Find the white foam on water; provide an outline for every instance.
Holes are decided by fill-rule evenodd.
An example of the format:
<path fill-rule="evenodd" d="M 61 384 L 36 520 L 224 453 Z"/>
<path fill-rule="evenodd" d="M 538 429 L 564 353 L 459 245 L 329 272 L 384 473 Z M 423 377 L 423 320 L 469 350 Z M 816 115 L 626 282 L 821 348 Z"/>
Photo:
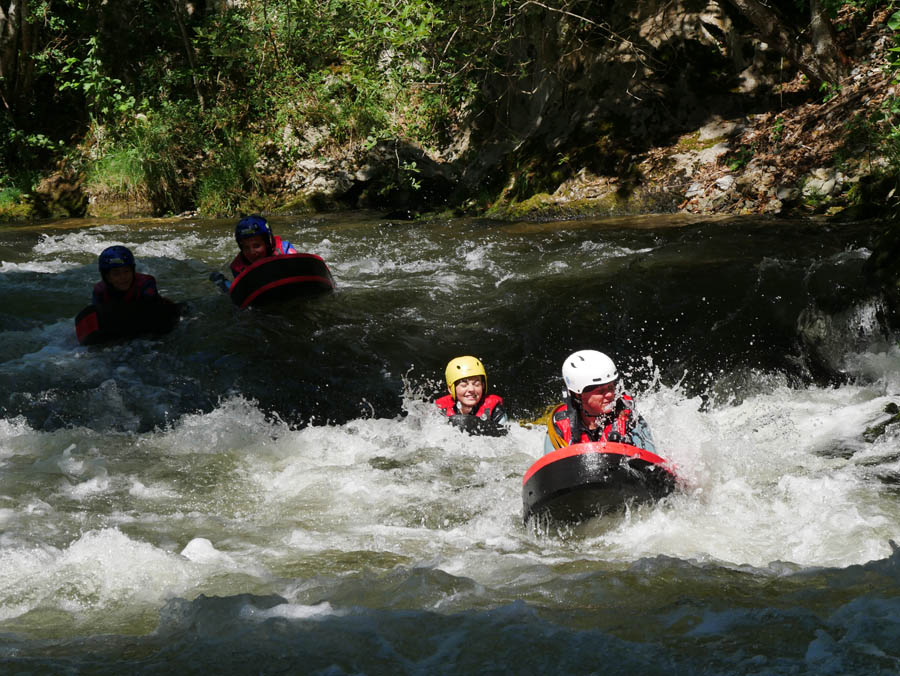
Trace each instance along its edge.
<path fill-rule="evenodd" d="M 900 538 L 896 509 L 858 463 L 828 452 L 835 444 L 854 446 L 870 454 L 878 447 L 861 443 L 857 432 L 875 419 L 889 398 L 865 386 L 796 390 L 780 388 L 745 399 L 741 404 L 700 412 L 699 400 L 685 398 L 677 389 L 659 388 L 641 397 L 637 404 L 655 432 L 660 453 L 674 463 L 685 487 L 659 505 L 636 508 L 597 535 L 573 541 L 538 540 L 521 524 L 521 476 L 542 451 L 544 430 L 514 426 L 506 438 L 469 437 L 447 424 L 429 402 L 406 400 L 407 417 L 353 420 L 343 425 L 320 425 L 296 430 L 265 417 L 246 400 L 230 399 L 213 412 L 186 417 L 172 429 L 158 434 L 150 445 L 164 447 L 166 455 L 227 453 L 238 459 L 236 484 L 254 505 L 239 541 L 259 527 L 271 529 L 266 554 L 274 568 L 297 555 L 328 551 L 390 552 L 411 561 L 438 561 L 441 569 L 481 579 L 495 579 L 509 557 L 537 562 L 560 546 L 559 556 L 588 556 L 625 561 L 657 555 L 759 566 L 782 560 L 806 566 L 845 566 L 886 556 L 889 538 Z"/>
<path fill-rule="evenodd" d="M 313 605 L 305 605 L 290 603 L 280 604 L 268 609 L 260 609 L 248 604 L 241 609 L 239 616 L 243 619 L 258 622 L 262 622 L 273 618 L 296 619 L 320 619 L 330 617 L 338 617 L 346 615 L 347 611 L 337 611 L 327 602 Z"/>
<path fill-rule="evenodd" d="M 50 603 L 78 617 L 133 604 L 157 605 L 170 596 L 188 594 L 201 580 L 188 560 L 147 543 L 132 539 L 114 528 L 84 533 L 62 548 L 43 546 L 5 548 L 0 551 L 0 619 L 8 619 Z"/>
<path fill-rule="evenodd" d="M 129 247 L 134 253 L 138 246 L 138 242 L 130 238 L 134 236 L 125 226 L 116 226 L 106 225 L 79 230 L 44 233 L 32 250 L 35 255 L 44 256 L 59 254 L 68 257 L 74 254 L 90 253 L 97 257 L 107 246 L 122 245 Z"/>
<path fill-rule="evenodd" d="M 0 261 L 0 273 L 23 272 L 31 272 L 45 274 L 54 274 L 68 269 L 72 269 L 80 266 L 78 262 L 67 261 L 57 258 L 38 261 L 28 261 L 19 263 L 4 261 Z"/>
<path fill-rule="evenodd" d="M 873 387 L 851 386 L 794 390 L 783 387 L 745 399 L 741 404 L 699 412 L 698 401 L 667 401 L 678 394 L 664 389 L 643 398 L 638 405 L 654 429 L 661 452 L 674 463 L 685 482 L 684 491 L 667 499 L 661 507 L 624 520 L 619 526 L 589 541 L 604 550 L 604 556 L 625 560 L 661 554 L 683 558 L 762 566 L 778 560 L 809 566 L 846 566 L 890 555 L 889 540 L 900 538 L 900 510 L 878 482 L 859 466 L 864 454 L 847 459 L 847 450 L 867 450 L 860 432 L 879 417 L 890 397 L 882 396 L 880 383 Z"/>
<path fill-rule="evenodd" d="M 213 564 L 221 568 L 232 568 L 236 567 L 235 560 L 226 553 L 217 550 L 207 538 L 198 537 L 191 540 L 184 548 L 180 554 L 184 557 L 196 563 Z"/>
<path fill-rule="evenodd" d="M 33 438 L 33 432 L 22 415 L 14 418 L 0 418 L 0 458 L 5 458 L 22 453 L 27 452 Z"/>
<path fill-rule="evenodd" d="M 216 454 L 241 449 L 265 447 L 285 432 L 286 426 L 276 419 L 269 418 L 251 401 L 239 396 L 223 399 L 218 407 L 208 413 L 184 415 L 173 427 L 161 431 L 143 442 L 160 452 L 171 456 L 187 453 Z"/>
<path fill-rule="evenodd" d="M 152 501 L 163 501 L 173 499 L 178 497 L 178 493 L 171 486 L 161 483 L 153 483 L 147 486 L 141 481 L 137 479 L 131 479 L 128 491 L 131 496 L 147 502 Z"/>
<path fill-rule="evenodd" d="M 213 411 L 183 416 L 170 427 L 143 434 L 107 434 L 78 429 L 44 433 L 31 429 L 21 418 L 0 420 L 0 472 L 15 458 L 17 479 L 0 494 L 0 518 L 4 525 L 0 558 L 0 618 L 12 618 L 46 604 L 82 616 L 129 604 L 161 604 L 168 596 L 234 592 L 248 586 L 287 595 L 297 566 L 308 560 L 361 568 L 396 565 L 433 567 L 489 586 L 539 579 L 542 570 L 580 560 L 627 562 L 659 555 L 738 566 L 765 568 L 781 561 L 806 567 L 847 566 L 886 557 L 890 539 L 900 540 L 900 507 L 878 478 L 878 471 L 896 471 L 899 432 L 891 431 L 873 445 L 860 440 L 860 430 L 885 418 L 884 406 L 897 398 L 897 354 L 859 355 L 860 371 L 882 365 L 882 378 L 870 383 L 793 390 L 777 379 L 761 378 L 755 394 L 704 410 L 700 398 L 687 397 L 679 388 L 656 385 L 637 397 L 638 408 L 653 429 L 660 455 L 672 461 L 684 487 L 659 504 L 635 507 L 622 516 L 599 519 L 573 535 L 535 535 L 522 523 L 521 478 L 543 451 L 544 428 L 513 424 L 505 438 L 471 437 L 448 425 L 433 404 L 414 391 L 404 397 L 404 417 L 355 419 L 341 425 L 319 424 L 297 429 L 260 411 L 255 403 L 241 397 L 224 398 Z M 274 612 L 318 613 L 301 604 Z M 23 464 L 17 456 L 35 456 Z"/>

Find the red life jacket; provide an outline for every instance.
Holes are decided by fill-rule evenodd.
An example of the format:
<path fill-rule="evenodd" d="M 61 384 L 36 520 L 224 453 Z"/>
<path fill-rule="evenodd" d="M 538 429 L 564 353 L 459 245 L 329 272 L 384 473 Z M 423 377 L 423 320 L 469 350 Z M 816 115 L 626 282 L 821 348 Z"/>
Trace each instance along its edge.
<path fill-rule="evenodd" d="M 566 402 L 555 408 L 551 416 L 552 424 L 566 446 L 576 443 L 581 443 L 595 441 L 607 441 L 610 433 L 616 432 L 623 437 L 628 434 L 628 423 L 632 415 L 633 407 L 633 398 L 627 395 L 623 395 L 616 402 L 616 408 L 614 413 L 610 414 L 610 421 L 603 427 L 590 430 L 585 426 L 577 410 L 571 409 Z M 578 438 L 573 440 L 573 427 Z"/>
<path fill-rule="evenodd" d="M 159 299 L 156 281 L 153 276 L 139 273 L 135 273 L 134 281 L 129 289 L 123 293 L 116 290 L 104 281 L 97 282 L 93 290 L 93 297 L 92 302 L 96 305 L 115 301 L 129 303 L 147 301 L 154 301 Z"/>
<path fill-rule="evenodd" d="M 296 249 L 288 242 L 282 240 L 279 236 L 275 236 L 273 252 L 269 255 L 280 255 L 297 253 Z M 230 264 L 230 268 L 234 277 L 237 278 L 243 270 L 251 265 L 242 252 L 240 252 L 233 260 Z"/>
<path fill-rule="evenodd" d="M 479 407 L 475 410 L 474 415 L 479 418 L 485 420 L 490 419 L 493 412 L 497 406 L 501 406 L 503 402 L 502 398 L 494 394 L 489 394 L 481 400 Z M 434 402 L 445 414 L 448 417 L 460 414 L 456 409 L 456 403 L 450 394 L 446 394 Z"/>

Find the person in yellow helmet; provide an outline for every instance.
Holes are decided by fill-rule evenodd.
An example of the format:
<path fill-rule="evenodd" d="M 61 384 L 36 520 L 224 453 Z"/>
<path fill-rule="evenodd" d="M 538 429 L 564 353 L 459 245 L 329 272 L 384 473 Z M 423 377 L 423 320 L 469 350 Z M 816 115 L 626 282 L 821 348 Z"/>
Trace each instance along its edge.
<path fill-rule="evenodd" d="M 503 406 L 503 399 L 495 394 L 487 394 L 486 372 L 480 360 L 471 356 L 462 356 L 450 360 L 445 370 L 445 378 L 449 393 L 438 399 L 435 403 L 453 423 L 464 427 L 468 416 L 497 424 L 505 424 L 508 418 Z"/>

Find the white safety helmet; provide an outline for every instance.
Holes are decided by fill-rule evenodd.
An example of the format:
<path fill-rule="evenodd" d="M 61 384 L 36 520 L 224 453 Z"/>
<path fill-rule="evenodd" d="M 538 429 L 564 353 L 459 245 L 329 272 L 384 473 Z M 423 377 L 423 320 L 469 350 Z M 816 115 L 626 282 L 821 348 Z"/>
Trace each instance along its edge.
<path fill-rule="evenodd" d="M 616 381 L 618 377 L 618 372 L 614 363 L 607 355 L 595 350 L 582 350 L 569 355 L 563 364 L 562 373 L 567 389 L 572 392 L 579 395 L 588 387 L 594 385 L 601 385 Z"/>

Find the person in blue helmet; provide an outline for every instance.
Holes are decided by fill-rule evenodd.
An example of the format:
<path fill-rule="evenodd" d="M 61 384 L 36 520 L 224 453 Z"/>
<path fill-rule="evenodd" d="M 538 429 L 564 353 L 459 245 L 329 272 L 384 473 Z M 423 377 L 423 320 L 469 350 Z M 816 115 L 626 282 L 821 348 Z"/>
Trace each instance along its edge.
<path fill-rule="evenodd" d="M 75 317 L 76 335 L 82 345 L 93 345 L 113 340 L 133 338 L 143 334 L 161 334 L 172 330 L 180 318 L 183 306 L 159 295 L 155 278 L 151 275 L 136 272 L 134 255 L 126 246 L 114 245 L 103 250 L 98 259 L 98 265 L 102 280 L 93 287 L 92 302 Z"/>
<path fill-rule="evenodd" d="M 134 255 L 126 246 L 114 245 L 103 250 L 98 258 L 98 266 L 102 280 L 94 286 L 92 294 L 92 304 L 99 306 L 112 302 L 129 303 L 157 302 L 161 300 L 159 295 L 155 278 L 151 275 L 136 272 Z"/>
<path fill-rule="evenodd" d="M 254 262 L 264 257 L 298 253 L 289 241 L 282 239 L 274 234 L 264 218 L 258 215 L 251 215 L 243 218 L 239 221 L 235 229 L 235 238 L 240 249 L 239 253 L 229 265 L 235 279 L 248 267 Z"/>

